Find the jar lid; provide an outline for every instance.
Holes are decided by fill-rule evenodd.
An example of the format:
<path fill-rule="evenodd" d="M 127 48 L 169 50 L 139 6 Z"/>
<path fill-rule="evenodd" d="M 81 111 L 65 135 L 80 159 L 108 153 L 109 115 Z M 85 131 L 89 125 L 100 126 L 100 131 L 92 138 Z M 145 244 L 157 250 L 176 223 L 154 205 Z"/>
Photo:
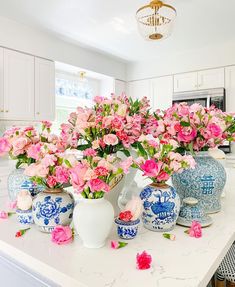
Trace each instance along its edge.
<path fill-rule="evenodd" d="M 188 197 L 183 199 L 183 203 L 187 204 L 188 205 L 196 205 L 198 202 L 199 201 L 195 198 L 192 197 Z"/>

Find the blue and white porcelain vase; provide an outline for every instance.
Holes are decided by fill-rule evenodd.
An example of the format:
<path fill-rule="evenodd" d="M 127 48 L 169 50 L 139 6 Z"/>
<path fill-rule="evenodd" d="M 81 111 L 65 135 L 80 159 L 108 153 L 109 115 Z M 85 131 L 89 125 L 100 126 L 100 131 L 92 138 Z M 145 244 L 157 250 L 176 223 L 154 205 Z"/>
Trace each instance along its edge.
<path fill-rule="evenodd" d="M 73 215 L 74 204 L 74 200 L 73 195 L 61 189 L 47 189 L 37 195 L 33 201 L 32 209 L 33 211 L 33 218 L 35 223 L 41 231 L 49 233 L 53 231 L 54 227 L 57 225 L 70 225 Z"/>
<path fill-rule="evenodd" d="M 28 176 L 24 174 L 24 168 L 18 168 L 20 169 L 15 169 L 9 174 L 7 182 L 8 186 L 8 194 L 10 201 L 15 201 L 17 197 L 18 192 L 23 189 L 28 190 L 31 194 L 32 197 L 36 196 L 43 188 L 42 186 L 39 186 L 33 182 L 32 182 Z"/>
<path fill-rule="evenodd" d="M 34 222 L 33 220 L 32 209 L 26 210 L 22 210 L 18 209 L 16 210 L 17 218 L 18 222 L 22 225 L 28 226 L 29 225 L 33 224 Z"/>
<path fill-rule="evenodd" d="M 221 163 L 209 155 L 208 152 L 198 152 L 194 158 L 196 162 L 196 166 L 195 169 L 189 169 L 185 170 L 181 173 L 173 175 L 172 180 L 173 185 L 176 189 L 182 201 L 185 197 L 193 197 L 199 200 L 199 206 L 203 208 L 206 213 L 213 213 L 217 212 L 221 210 L 221 195 L 226 182 L 226 172 L 224 168 Z"/>
<path fill-rule="evenodd" d="M 117 232 L 118 236 L 122 239 L 128 240 L 133 239 L 135 238 L 138 232 L 139 222 L 140 224 L 140 219 L 139 219 L 132 221 L 128 221 L 128 222 L 121 220 L 117 218 L 116 217 L 115 222 L 117 226 Z"/>
<path fill-rule="evenodd" d="M 164 184 L 154 184 L 154 183 L 145 187 L 140 193 L 140 197 L 143 203 L 143 208 L 144 210 L 142 214 L 142 219 L 144 227 L 152 231 L 165 232 L 172 230 L 174 227 L 179 214 L 180 208 L 180 199 L 174 187 Z"/>

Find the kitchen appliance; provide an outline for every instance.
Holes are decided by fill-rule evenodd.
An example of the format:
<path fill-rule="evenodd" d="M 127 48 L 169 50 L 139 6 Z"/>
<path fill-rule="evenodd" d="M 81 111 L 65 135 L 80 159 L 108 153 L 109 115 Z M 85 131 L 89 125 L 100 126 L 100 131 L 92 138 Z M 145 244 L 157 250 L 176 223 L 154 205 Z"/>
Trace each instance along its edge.
<path fill-rule="evenodd" d="M 195 91 L 191 91 L 180 93 L 174 93 L 173 96 L 173 104 L 176 103 L 185 102 L 191 105 L 195 103 L 198 103 L 205 107 L 209 107 L 213 105 L 217 108 L 221 109 L 222 111 L 226 111 L 226 96 L 225 89 L 223 88 L 218 88 L 216 89 L 201 90 Z M 225 152 L 226 153 L 230 153 L 231 151 L 231 146 L 229 142 L 225 141 L 219 148 Z"/>
<path fill-rule="evenodd" d="M 226 99 L 225 93 L 225 89 L 223 88 L 219 88 L 215 89 L 201 90 L 195 91 L 191 91 L 180 93 L 174 93 L 173 96 L 173 104 L 176 103 L 185 102 L 191 105 L 195 103 L 200 103 L 202 106 L 207 107 L 213 105 L 217 108 L 221 109 L 223 111 L 227 110 L 226 109 L 226 103 L 225 99 Z"/>

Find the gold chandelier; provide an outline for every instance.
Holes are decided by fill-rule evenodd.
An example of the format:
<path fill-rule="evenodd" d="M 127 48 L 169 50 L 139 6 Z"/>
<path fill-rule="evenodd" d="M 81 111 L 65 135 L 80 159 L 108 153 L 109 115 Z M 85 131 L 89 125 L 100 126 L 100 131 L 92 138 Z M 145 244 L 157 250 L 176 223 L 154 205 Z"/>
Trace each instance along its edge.
<path fill-rule="evenodd" d="M 176 10 L 173 6 L 166 4 L 159 0 L 152 0 L 149 4 L 142 7 L 137 10 L 136 15 L 137 20 L 140 33 L 146 40 L 158 40 L 166 38 L 170 35 L 173 27 L 173 23 L 176 17 Z"/>

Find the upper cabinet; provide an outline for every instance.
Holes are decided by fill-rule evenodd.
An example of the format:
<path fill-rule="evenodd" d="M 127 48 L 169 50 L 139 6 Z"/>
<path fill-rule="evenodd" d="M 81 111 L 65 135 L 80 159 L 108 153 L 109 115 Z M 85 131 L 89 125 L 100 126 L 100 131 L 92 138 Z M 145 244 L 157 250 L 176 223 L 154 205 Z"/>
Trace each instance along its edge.
<path fill-rule="evenodd" d="M 226 99 L 226 111 L 229 112 L 235 112 L 235 66 L 230 66 L 232 67 L 226 67 L 225 70 L 225 81 Z"/>
<path fill-rule="evenodd" d="M 217 69 L 212 69 L 195 72 L 187 73 L 180 74 L 174 75 L 174 92 L 181 92 L 197 90 L 206 89 L 217 88 L 224 87 L 224 68 L 219 68 Z"/>
<path fill-rule="evenodd" d="M 55 72 L 54 63 L 51 61 L 39 58 L 35 58 L 35 120 L 54 120 L 55 116 Z"/>
<path fill-rule="evenodd" d="M 15 120 L 30 120 L 34 118 L 34 57 L 29 55 L 10 50 L 4 49 L 4 119 Z"/>
<path fill-rule="evenodd" d="M 0 118 L 7 120 L 32 120 L 30 121 L 39 120 L 53 120 L 55 116 L 55 88 L 54 63 L 50 61 L 32 56 L 27 54 L 3 48 L 0 48 Z"/>
<path fill-rule="evenodd" d="M 159 109 L 163 110 L 168 108 L 172 105 L 173 87 L 173 76 L 166 76 L 157 78 L 151 80 L 151 89 L 153 101 L 153 110 Z"/>

